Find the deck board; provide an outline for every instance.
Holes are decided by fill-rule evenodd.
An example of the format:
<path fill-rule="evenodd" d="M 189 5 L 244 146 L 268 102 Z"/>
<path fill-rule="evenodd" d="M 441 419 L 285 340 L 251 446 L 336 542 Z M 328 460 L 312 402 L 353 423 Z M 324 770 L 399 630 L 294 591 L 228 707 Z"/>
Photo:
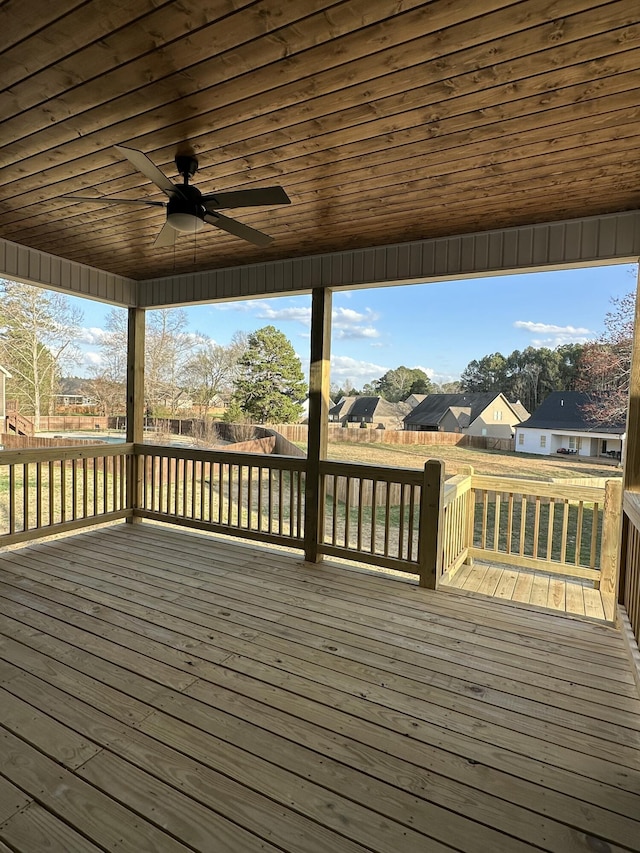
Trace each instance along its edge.
<path fill-rule="evenodd" d="M 602 597 L 599 591 L 593 588 L 592 582 L 575 578 L 565 578 L 513 567 L 478 563 L 473 566 L 465 566 L 451 578 L 444 581 L 446 587 L 521 603 L 579 616 L 585 616 L 604 621 L 607 617 Z M 489 577 L 492 583 L 487 583 Z"/>
<path fill-rule="evenodd" d="M 114 526 L 9 552 L 0 557 L 0 798 L 7 790 L 8 814 L 0 808 L 0 840 L 21 853 L 31 853 L 50 827 L 51 849 L 106 850 L 120 825 L 127 850 L 209 850 L 214 835 L 219 850 L 342 851 L 573 851 L 595 849 L 640 850 L 640 709 L 621 636 L 609 626 L 515 607 L 511 602 L 423 590 L 412 584 L 334 564 L 305 565 L 297 555 L 146 524 Z M 488 582 L 496 592 L 504 578 L 493 571 Z"/>

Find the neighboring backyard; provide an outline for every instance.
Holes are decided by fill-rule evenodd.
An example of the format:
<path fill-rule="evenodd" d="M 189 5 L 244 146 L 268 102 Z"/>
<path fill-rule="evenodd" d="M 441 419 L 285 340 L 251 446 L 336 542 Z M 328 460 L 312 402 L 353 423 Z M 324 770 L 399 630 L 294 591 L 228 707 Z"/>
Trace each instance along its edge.
<path fill-rule="evenodd" d="M 375 465 L 412 468 L 421 468 L 428 459 L 444 459 L 447 476 L 463 472 L 463 466 L 473 466 L 475 473 L 480 474 L 547 480 L 556 478 L 621 477 L 621 469 L 614 465 L 593 463 L 572 459 L 564 459 L 445 445 L 397 445 L 338 442 L 328 444 L 328 459 Z"/>

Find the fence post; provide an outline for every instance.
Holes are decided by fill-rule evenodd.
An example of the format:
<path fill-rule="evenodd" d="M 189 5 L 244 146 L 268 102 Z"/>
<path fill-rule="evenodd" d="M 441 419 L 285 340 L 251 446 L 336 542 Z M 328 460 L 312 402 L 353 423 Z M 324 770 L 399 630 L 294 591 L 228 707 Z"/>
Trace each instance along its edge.
<path fill-rule="evenodd" d="M 419 580 L 420 586 L 431 589 L 435 589 L 442 570 L 442 548 L 441 544 L 444 491 L 444 463 L 440 460 L 431 460 L 425 462 L 420 501 L 420 521 L 418 546 Z"/>
<path fill-rule="evenodd" d="M 622 505 L 622 483 L 618 480 L 608 480 L 605 485 L 602 539 L 600 561 L 600 580 L 595 582 L 594 587 L 599 588 L 604 600 L 604 596 L 610 596 L 612 601 L 616 600 L 618 573 L 619 551 Z"/>
<path fill-rule="evenodd" d="M 145 310 L 138 308 L 128 308 L 127 365 L 127 402 L 126 439 L 128 443 L 139 444 L 143 443 L 144 401 L 144 357 L 145 335 Z M 125 520 L 129 523 L 139 522 L 140 518 L 135 516 L 135 511 L 140 505 L 141 497 L 142 473 L 139 463 L 139 458 L 134 449 L 131 455 L 130 470 L 127 492 L 127 508 L 132 509 L 134 514 Z"/>

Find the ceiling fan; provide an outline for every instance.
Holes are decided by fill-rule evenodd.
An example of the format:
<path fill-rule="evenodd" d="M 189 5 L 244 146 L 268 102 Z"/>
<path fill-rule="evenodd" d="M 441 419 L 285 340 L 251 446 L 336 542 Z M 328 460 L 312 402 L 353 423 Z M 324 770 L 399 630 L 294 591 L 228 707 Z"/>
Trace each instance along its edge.
<path fill-rule="evenodd" d="M 198 160 L 194 154 L 176 155 L 175 160 L 177 171 L 183 178 L 183 184 L 175 184 L 142 152 L 116 144 L 115 149 L 128 159 L 132 165 L 168 196 L 168 202 L 92 197 L 69 195 L 63 197 L 79 201 L 115 204 L 129 204 L 166 207 L 167 216 L 166 220 L 153 245 L 157 248 L 173 246 L 180 233 L 192 234 L 202 229 L 207 223 L 258 246 L 263 247 L 273 242 L 273 237 L 217 212 L 222 208 L 249 207 L 266 205 L 289 204 L 290 200 L 283 188 L 279 186 L 215 193 L 203 194 L 188 182 L 198 170 Z"/>

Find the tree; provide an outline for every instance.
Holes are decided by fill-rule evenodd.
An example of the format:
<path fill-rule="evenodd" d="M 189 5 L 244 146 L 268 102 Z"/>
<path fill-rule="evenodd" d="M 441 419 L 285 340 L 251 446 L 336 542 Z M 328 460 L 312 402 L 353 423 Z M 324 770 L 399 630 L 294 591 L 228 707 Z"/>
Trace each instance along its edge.
<path fill-rule="evenodd" d="M 287 337 L 271 324 L 248 335 L 247 348 L 238 363 L 238 376 L 234 398 L 244 413 L 259 423 L 286 423 L 298 421 L 303 411 L 300 402 L 305 397 L 307 390 L 299 359 Z"/>
<path fill-rule="evenodd" d="M 402 365 L 397 368 L 389 370 L 381 377 L 372 383 L 374 393 L 381 396 L 390 402 L 397 402 L 405 400 L 411 393 L 429 393 L 432 389 L 432 385 L 426 373 L 419 368 L 408 368 Z"/>
<path fill-rule="evenodd" d="M 82 317 L 81 312 L 72 306 L 69 298 L 61 294 L 14 282 L 2 280 L 0 286 L 2 297 L 0 304 L 0 361 L 9 370 L 13 377 L 9 385 L 9 392 L 19 400 L 26 413 L 34 416 L 34 426 L 37 431 L 40 427 L 40 417 L 47 406 L 52 412 L 54 398 L 65 364 L 77 361 L 77 350 L 73 343 L 79 334 Z"/>
<path fill-rule="evenodd" d="M 478 360 L 474 360 L 469 363 L 461 375 L 461 385 L 463 391 L 472 392 L 495 391 L 505 391 L 507 361 L 501 353 L 493 353 Z"/>
<path fill-rule="evenodd" d="M 186 397 L 186 383 L 185 368 L 198 340 L 186 332 L 188 323 L 186 312 L 181 309 L 160 309 L 147 312 L 145 340 L 145 394 L 148 410 L 151 414 L 157 415 L 161 412 L 170 416 L 176 415 L 181 398 Z"/>
<path fill-rule="evenodd" d="M 247 348 L 247 337 L 241 333 L 236 333 L 228 346 L 219 345 L 211 339 L 201 338 L 197 351 L 186 363 L 184 373 L 186 382 L 195 405 L 199 410 L 200 417 L 204 417 L 210 407 L 214 404 L 217 397 L 231 394 L 238 372 L 238 363 Z"/>
<path fill-rule="evenodd" d="M 579 382 L 581 390 L 597 392 L 592 402 L 586 407 L 587 413 L 594 422 L 601 425 L 624 423 L 628 407 L 629 385 L 634 333 L 635 293 L 631 292 L 622 297 L 611 299 L 613 309 L 605 315 L 604 331 L 595 341 L 586 344 L 580 359 Z"/>

